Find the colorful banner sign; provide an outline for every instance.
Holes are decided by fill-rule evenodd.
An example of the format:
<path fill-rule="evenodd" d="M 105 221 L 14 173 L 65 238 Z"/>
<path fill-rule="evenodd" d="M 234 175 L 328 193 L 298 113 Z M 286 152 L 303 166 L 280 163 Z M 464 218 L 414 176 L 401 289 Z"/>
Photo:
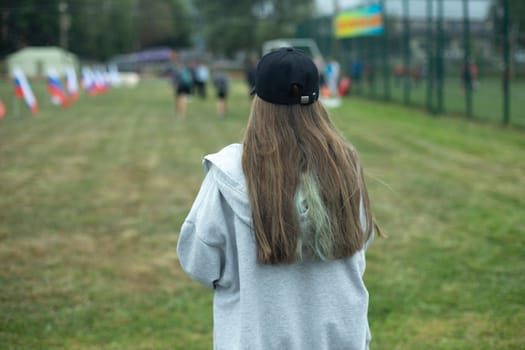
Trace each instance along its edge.
<path fill-rule="evenodd" d="M 334 22 L 335 38 L 345 38 L 358 36 L 379 35 L 383 33 L 383 22 L 381 5 L 378 3 L 343 12 L 337 15 Z"/>

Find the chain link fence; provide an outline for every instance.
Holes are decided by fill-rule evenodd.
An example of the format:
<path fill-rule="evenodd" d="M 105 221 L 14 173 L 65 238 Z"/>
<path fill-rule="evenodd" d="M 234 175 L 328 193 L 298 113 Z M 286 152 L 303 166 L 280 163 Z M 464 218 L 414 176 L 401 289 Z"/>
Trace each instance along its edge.
<path fill-rule="evenodd" d="M 334 39 L 332 16 L 313 18 L 299 24 L 296 29 L 296 37 L 309 37 L 315 40 L 326 59 L 334 58 L 339 62 L 343 75 L 351 79 L 351 88 L 349 94 L 402 103 L 427 110 L 430 114 L 437 115 L 445 113 L 463 115 L 468 118 L 525 126 L 525 49 L 519 47 L 525 41 L 525 37 L 509 19 L 509 13 L 514 10 L 507 0 L 496 3 L 484 0 L 382 0 L 384 31 L 382 35 Z M 397 12 L 387 5 L 397 3 Z"/>

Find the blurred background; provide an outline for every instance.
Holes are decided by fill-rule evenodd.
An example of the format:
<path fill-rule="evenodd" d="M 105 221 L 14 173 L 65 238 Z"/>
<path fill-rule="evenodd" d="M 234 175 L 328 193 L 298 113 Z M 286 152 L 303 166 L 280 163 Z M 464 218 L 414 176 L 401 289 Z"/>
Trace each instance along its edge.
<path fill-rule="evenodd" d="M 5 76 L 11 72 L 15 56 L 25 49 L 49 47 L 59 48 L 77 59 L 78 70 L 83 65 L 116 64 L 121 72 L 134 72 L 143 77 L 167 74 L 174 53 L 185 60 L 199 59 L 212 66 L 217 64 L 233 73 L 242 73 L 248 62 L 260 57 L 264 43 L 277 39 L 308 38 L 317 48 L 322 62 L 337 61 L 340 68 L 339 79 L 349 78 L 351 86 L 345 93 L 352 93 L 375 99 L 398 102 L 423 108 L 432 114 L 452 113 L 505 123 L 525 125 L 525 120 L 518 96 L 524 92 L 525 60 L 525 2 L 518 0 L 286 0 L 279 1 L 265 0 L 73 0 L 2 0 L 0 6 L 0 74 Z M 363 20 L 374 6 L 378 6 L 380 30 L 375 32 L 337 33 L 336 20 L 350 17 L 355 19 L 352 25 L 368 26 Z M 25 74 L 32 76 L 45 76 L 45 65 L 35 56 L 35 68 Z"/>

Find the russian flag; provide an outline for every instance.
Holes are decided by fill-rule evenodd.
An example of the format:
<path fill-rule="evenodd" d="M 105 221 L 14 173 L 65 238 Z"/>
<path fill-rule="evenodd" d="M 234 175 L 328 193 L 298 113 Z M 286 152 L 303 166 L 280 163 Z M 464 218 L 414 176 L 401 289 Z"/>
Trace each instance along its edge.
<path fill-rule="evenodd" d="M 60 80 L 55 70 L 51 69 L 48 69 L 47 88 L 52 98 L 53 103 L 58 104 L 64 107 L 69 106 L 69 101 L 65 93 Z"/>
<path fill-rule="evenodd" d="M 67 80 L 66 81 L 67 91 L 72 101 L 76 101 L 78 99 L 79 95 L 78 83 L 76 74 L 75 70 L 72 66 L 68 66 L 66 69 L 66 76 Z"/>
<path fill-rule="evenodd" d="M 89 91 L 89 88 L 92 83 L 91 75 L 90 72 L 89 68 L 85 67 L 82 67 L 81 72 L 82 77 L 81 80 L 81 85 L 85 90 Z"/>
<path fill-rule="evenodd" d="M 92 96 L 97 94 L 98 92 L 97 85 L 95 77 L 95 75 L 91 69 L 87 67 L 83 67 L 82 70 L 82 85 L 84 89 L 88 92 L 88 94 Z"/>
<path fill-rule="evenodd" d="M 109 74 L 109 77 L 110 85 L 116 87 L 121 85 L 120 77 L 117 65 L 114 64 L 108 67 Z"/>
<path fill-rule="evenodd" d="M 109 75 L 105 72 L 100 69 L 99 69 L 94 72 L 94 74 L 95 84 L 97 93 L 101 94 L 106 93 L 109 87 Z"/>
<path fill-rule="evenodd" d="M 23 71 L 19 68 L 15 67 L 13 71 L 14 76 L 15 92 L 15 97 L 23 98 L 29 108 L 34 115 L 38 112 L 38 104 L 27 79 Z"/>

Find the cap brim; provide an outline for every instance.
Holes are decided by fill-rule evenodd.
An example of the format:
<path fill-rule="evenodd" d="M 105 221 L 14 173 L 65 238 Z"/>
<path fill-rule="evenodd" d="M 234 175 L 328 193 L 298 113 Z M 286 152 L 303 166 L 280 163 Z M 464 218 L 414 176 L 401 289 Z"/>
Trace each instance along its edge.
<path fill-rule="evenodd" d="M 253 86 L 250 92 L 250 96 L 251 94 L 252 96 L 256 94 L 256 88 L 257 87 Z"/>

